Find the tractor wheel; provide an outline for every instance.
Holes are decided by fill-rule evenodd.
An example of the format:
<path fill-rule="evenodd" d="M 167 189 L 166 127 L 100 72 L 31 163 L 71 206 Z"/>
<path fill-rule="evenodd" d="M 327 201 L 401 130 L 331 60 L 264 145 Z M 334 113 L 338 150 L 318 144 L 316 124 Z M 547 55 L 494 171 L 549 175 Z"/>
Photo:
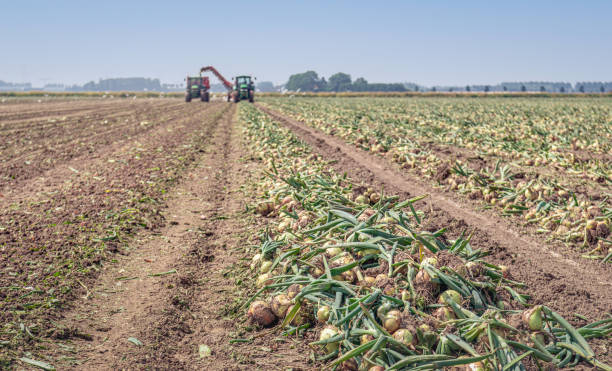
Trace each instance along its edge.
<path fill-rule="evenodd" d="M 249 102 L 252 103 L 254 102 L 254 93 L 255 92 L 251 91 L 249 93 Z"/>
<path fill-rule="evenodd" d="M 185 96 L 185 102 L 190 102 L 191 100 L 191 94 L 189 93 L 188 92 Z"/>
<path fill-rule="evenodd" d="M 202 101 L 207 102 L 209 102 L 210 99 L 209 92 L 204 92 L 203 94 Z"/>

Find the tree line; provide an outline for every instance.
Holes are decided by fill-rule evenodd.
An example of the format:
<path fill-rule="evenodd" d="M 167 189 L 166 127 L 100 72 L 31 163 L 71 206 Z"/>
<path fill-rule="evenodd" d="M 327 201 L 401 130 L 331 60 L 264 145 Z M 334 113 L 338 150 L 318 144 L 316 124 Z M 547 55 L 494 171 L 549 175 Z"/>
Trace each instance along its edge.
<path fill-rule="evenodd" d="M 291 91 L 328 92 L 396 92 L 407 91 L 407 88 L 401 83 L 369 83 L 365 78 L 361 77 L 352 82 L 351 75 L 345 73 L 339 72 L 331 76 L 327 80 L 323 77 L 319 77 L 315 71 L 305 71 L 307 72 L 290 75 L 288 82 L 285 85 L 285 89 Z"/>
<path fill-rule="evenodd" d="M 350 74 L 339 72 L 331 76 L 327 80 L 319 75 L 314 71 L 308 71 L 291 75 L 283 88 L 289 91 L 302 92 L 387 92 L 420 91 L 425 92 L 429 91 L 438 92 L 532 92 L 567 93 L 575 92 L 586 93 L 597 93 L 612 92 L 612 82 L 578 82 L 573 85 L 567 82 L 539 82 L 535 81 L 523 82 L 503 82 L 499 84 L 491 85 L 440 86 L 427 87 L 412 83 L 370 83 L 362 77 L 352 81 Z"/>

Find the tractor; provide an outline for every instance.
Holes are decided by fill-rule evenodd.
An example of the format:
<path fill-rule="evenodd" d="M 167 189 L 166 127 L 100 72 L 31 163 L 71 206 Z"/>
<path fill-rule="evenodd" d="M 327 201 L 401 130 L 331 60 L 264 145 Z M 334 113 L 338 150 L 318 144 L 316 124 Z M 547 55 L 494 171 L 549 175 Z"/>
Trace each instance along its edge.
<path fill-rule="evenodd" d="M 187 77 L 187 90 L 185 98 L 186 102 L 190 102 L 192 98 L 201 97 L 201 101 L 209 102 L 209 93 L 210 85 L 208 77 L 202 77 L 202 72 L 212 72 L 223 84 L 227 90 L 227 102 L 233 101 L 237 103 L 242 100 L 249 100 L 250 103 L 254 102 L 254 95 L 255 89 L 254 82 L 255 78 L 245 75 L 238 76 L 234 78 L 234 83 L 232 83 L 227 80 L 212 66 L 205 66 L 200 69 L 200 77 Z"/>
<path fill-rule="evenodd" d="M 202 102 L 208 102 L 210 98 L 209 91 L 210 87 L 209 78 L 207 77 L 202 77 L 201 74 L 197 77 L 193 77 L 187 76 L 186 80 L 187 84 L 186 88 L 185 101 L 189 102 L 193 99 L 200 98 Z"/>
<path fill-rule="evenodd" d="M 241 100 L 248 100 L 252 103 L 254 100 L 254 95 L 255 89 L 253 79 L 249 76 L 243 75 L 235 77 L 233 90 L 232 95 L 233 101 L 237 103 Z"/>

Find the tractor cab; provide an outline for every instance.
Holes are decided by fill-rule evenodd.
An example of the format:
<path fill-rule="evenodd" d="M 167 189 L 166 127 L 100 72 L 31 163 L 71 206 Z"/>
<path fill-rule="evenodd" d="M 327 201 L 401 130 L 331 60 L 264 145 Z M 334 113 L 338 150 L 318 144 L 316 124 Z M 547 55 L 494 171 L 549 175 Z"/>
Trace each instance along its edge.
<path fill-rule="evenodd" d="M 236 86 L 240 88 L 241 89 L 247 89 L 252 85 L 252 81 L 251 76 L 237 76 L 236 79 Z"/>

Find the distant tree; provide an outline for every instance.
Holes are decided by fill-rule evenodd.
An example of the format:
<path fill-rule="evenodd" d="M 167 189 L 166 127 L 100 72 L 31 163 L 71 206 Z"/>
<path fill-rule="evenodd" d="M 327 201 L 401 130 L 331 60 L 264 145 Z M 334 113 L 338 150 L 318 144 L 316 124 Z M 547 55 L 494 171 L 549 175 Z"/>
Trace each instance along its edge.
<path fill-rule="evenodd" d="M 546 90 L 544 86 L 540 86 L 540 92 L 545 92 Z"/>
<path fill-rule="evenodd" d="M 263 92 L 272 92 L 276 91 L 276 90 L 273 83 L 269 81 L 264 81 L 257 83 L 256 87 L 258 91 Z"/>
<path fill-rule="evenodd" d="M 325 79 L 321 79 L 315 71 L 308 71 L 303 73 L 291 75 L 286 85 L 286 89 L 290 91 L 322 91 L 326 89 L 326 84 Z"/>
<path fill-rule="evenodd" d="M 431 91 L 434 92 L 436 92 L 436 90 L 437 92 L 436 87 L 432 87 Z"/>
<path fill-rule="evenodd" d="M 83 90 L 86 91 L 95 91 L 96 89 L 96 83 L 93 81 L 91 81 L 83 85 Z"/>
<path fill-rule="evenodd" d="M 449 92 L 453 92 L 453 88 L 451 88 L 453 87 L 449 88 Z"/>
<path fill-rule="evenodd" d="M 581 93 L 584 93 L 585 91 L 584 85 L 580 85 L 579 90 Z"/>
<path fill-rule="evenodd" d="M 361 78 L 358 78 L 353 82 L 351 90 L 354 91 L 361 92 L 368 91 L 368 82 L 363 77 L 359 77 Z"/>
<path fill-rule="evenodd" d="M 469 85 L 466 85 L 465 91 L 466 90 L 468 92 L 472 91 L 471 90 Z"/>
<path fill-rule="evenodd" d="M 419 85 L 415 86 L 415 92 L 418 92 L 419 90 L 419 86 L 417 86 Z"/>
<path fill-rule="evenodd" d="M 600 90 L 601 93 L 604 93 L 605 91 L 605 89 L 603 85 L 601 85 Z"/>
<path fill-rule="evenodd" d="M 565 87 L 563 86 L 560 87 L 560 92 L 563 93 L 565 93 Z"/>
<path fill-rule="evenodd" d="M 317 91 L 327 91 L 328 87 L 328 83 L 324 77 L 321 77 L 320 81 L 317 83 L 316 87 Z"/>
<path fill-rule="evenodd" d="M 526 92 L 526 88 L 525 85 L 521 85 L 521 92 Z"/>
<path fill-rule="evenodd" d="M 344 91 L 349 91 L 351 88 L 351 78 L 349 74 L 339 72 L 329 77 L 328 86 L 328 90 L 337 92 Z"/>
<path fill-rule="evenodd" d="M 487 84 L 484 88 L 484 92 L 489 92 L 490 90 L 490 86 L 488 85 Z"/>
<path fill-rule="evenodd" d="M 504 84 L 503 89 L 504 92 L 508 90 L 507 85 L 506 87 Z"/>
<path fill-rule="evenodd" d="M 402 92 L 407 90 L 405 86 L 403 84 L 399 83 L 368 83 L 367 87 L 367 91 L 376 92 Z"/>

